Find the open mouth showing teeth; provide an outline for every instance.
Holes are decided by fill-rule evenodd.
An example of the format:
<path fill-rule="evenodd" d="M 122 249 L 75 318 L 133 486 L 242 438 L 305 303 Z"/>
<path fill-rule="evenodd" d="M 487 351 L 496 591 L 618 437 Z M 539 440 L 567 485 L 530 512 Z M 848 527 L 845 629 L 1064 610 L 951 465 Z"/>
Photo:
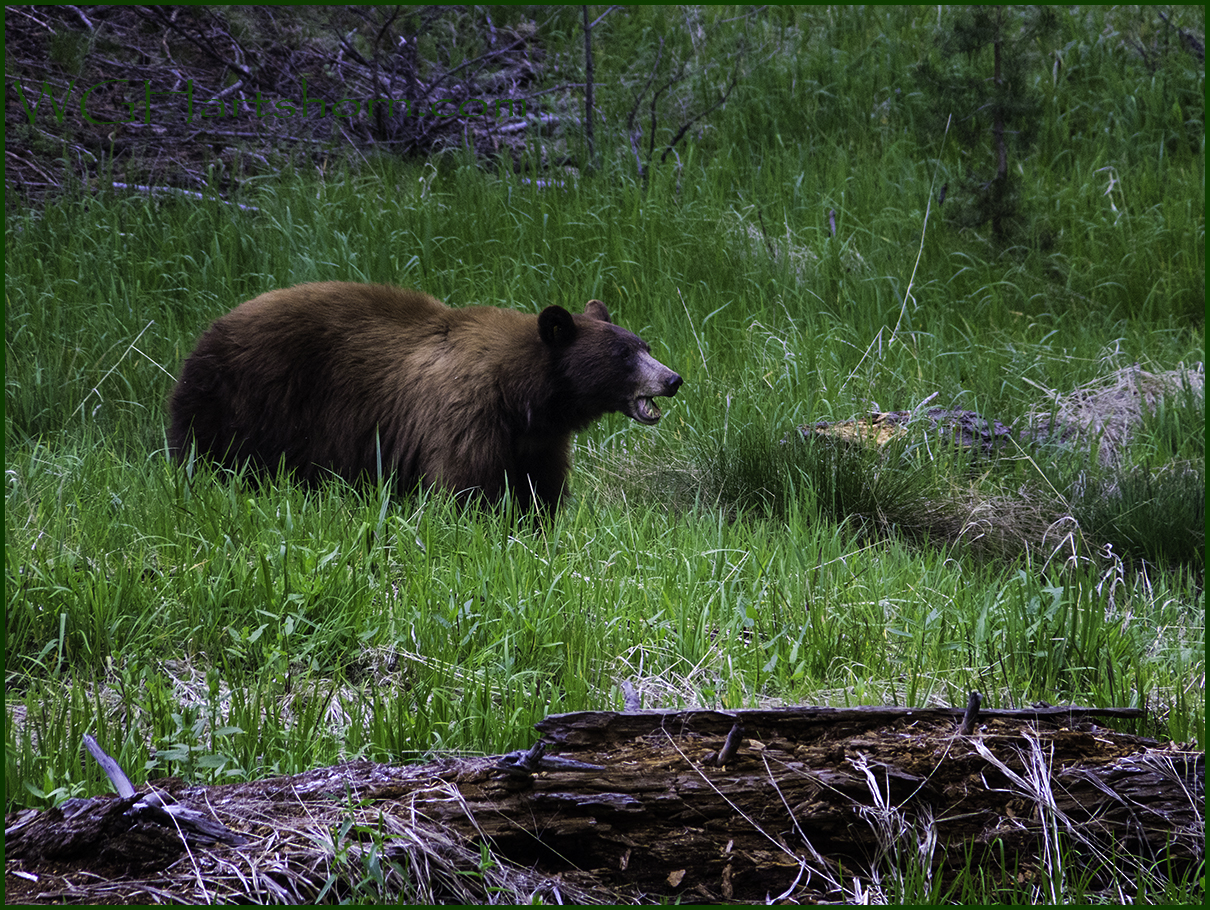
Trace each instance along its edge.
<path fill-rule="evenodd" d="M 661 412 L 650 397 L 637 397 L 632 402 L 629 416 L 642 424 L 654 424 L 658 422 L 661 416 Z"/>

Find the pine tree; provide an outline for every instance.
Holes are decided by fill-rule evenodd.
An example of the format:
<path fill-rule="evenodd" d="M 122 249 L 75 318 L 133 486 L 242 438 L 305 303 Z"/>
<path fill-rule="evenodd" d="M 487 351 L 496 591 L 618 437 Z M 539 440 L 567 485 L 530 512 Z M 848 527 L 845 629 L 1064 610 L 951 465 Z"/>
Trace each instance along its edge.
<path fill-rule="evenodd" d="M 939 61 L 929 58 L 917 68 L 917 76 L 934 114 L 930 132 L 952 115 L 950 134 L 964 153 L 965 172 L 950 179 L 948 218 L 959 227 L 977 228 L 990 222 L 992 238 L 1001 246 L 1016 242 L 1027 223 L 1026 204 L 1021 195 L 1020 174 L 1010 166 L 1010 157 L 1022 164 L 1035 140 L 1037 125 L 1041 117 L 1043 98 L 1030 84 L 1030 76 L 1039 63 L 1039 48 L 1058 26 L 1055 11 L 1048 7 L 972 6 L 958 13 L 950 30 L 939 30 L 936 40 Z"/>

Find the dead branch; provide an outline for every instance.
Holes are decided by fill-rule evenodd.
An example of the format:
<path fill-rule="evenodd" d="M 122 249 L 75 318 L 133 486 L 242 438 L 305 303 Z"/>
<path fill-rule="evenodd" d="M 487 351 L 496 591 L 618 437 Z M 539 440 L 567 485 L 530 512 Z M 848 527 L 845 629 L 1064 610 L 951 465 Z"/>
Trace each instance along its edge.
<path fill-rule="evenodd" d="M 145 9 L 135 8 L 139 14 L 177 33 L 187 41 L 225 67 L 233 70 L 249 81 L 254 81 L 253 73 L 244 65 L 229 58 L 214 46 L 209 35 L 203 34 L 200 28 L 187 29 L 178 23 L 175 11 L 170 13 L 166 7 L 153 6 Z M 240 56 L 244 56 L 237 40 L 224 30 L 219 28 L 220 33 L 231 42 L 233 48 Z"/>
<path fill-rule="evenodd" d="M 739 74 L 739 68 L 738 64 L 726 89 L 721 93 L 719 98 L 709 107 L 687 120 L 681 127 L 672 140 L 665 148 L 661 158 L 661 163 L 663 163 L 692 126 L 697 122 L 722 106 L 727 100 L 738 84 Z"/>
<path fill-rule="evenodd" d="M 538 95 L 554 96 L 556 106 L 579 87 L 573 83 L 540 88 L 543 20 L 502 29 L 463 8 L 431 6 L 417 10 L 344 8 L 318 13 L 309 8 L 246 7 L 238 30 L 228 7 L 116 7 L 62 7 L 11 8 L 5 28 L 12 87 L 6 109 L 6 186 L 30 197 L 44 195 L 37 187 L 65 185 L 55 169 L 33 152 L 46 137 L 56 146 L 87 151 L 70 162 L 84 184 L 94 176 L 139 185 L 193 185 L 192 175 L 210 172 L 215 190 L 228 191 L 250 171 L 274 171 L 289 162 L 317 162 L 336 151 L 354 157 L 363 146 L 382 143 L 399 154 L 426 153 L 468 144 L 485 157 L 509 156 L 516 164 L 527 156 L 535 136 L 523 128 L 506 134 L 498 129 L 517 105 L 528 116 Z M 65 64 L 51 51 L 50 41 L 74 34 L 79 56 Z M 484 49 L 463 59 L 463 46 L 482 30 Z M 105 86 L 89 95 L 87 113 L 82 108 L 82 94 L 93 86 Z M 468 114 L 444 117 L 472 98 Z M 418 35 L 439 36 L 421 51 Z M 519 123 L 538 125 L 539 119 L 524 115 Z M 39 94 L 38 87 L 51 91 L 52 103 Z M 108 40 L 99 46 L 91 37 L 103 33 Z M 200 131 L 211 141 L 194 142 Z M 230 147 L 219 136 L 236 140 Z"/>

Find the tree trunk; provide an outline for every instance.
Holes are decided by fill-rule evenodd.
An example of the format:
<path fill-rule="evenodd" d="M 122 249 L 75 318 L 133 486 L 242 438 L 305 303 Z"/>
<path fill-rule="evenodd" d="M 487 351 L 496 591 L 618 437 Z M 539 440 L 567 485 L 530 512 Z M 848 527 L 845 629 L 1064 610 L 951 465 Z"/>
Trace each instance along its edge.
<path fill-rule="evenodd" d="M 993 235 L 999 239 L 1003 238 L 1003 205 L 1002 201 L 1008 176 L 1007 146 L 1005 139 L 1005 124 L 1002 110 L 1003 100 L 1001 95 L 1002 77 L 1002 46 L 1004 38 L 1004 27 L 1003 8 L 995 7 L 993 12 L 995 25 L 995 37 L 993 43 L 994 65 L 993 92 L 995 111 L 993 123 L 993 132 L 997 161 L 995 184 L 998 189 L 993 194 L 994 202 L 992 220 Z"/>
<path fill-rule="evenodd" d="M 9 901 L 242 900 L 307 901 L 345 897 L 369 887 L 411 899 L 477 901 L 505 892 L 517 901 L 629 901 L 664 896 L 692 901 L 853 900 L 911 873 L 944 887 L 972 868 L 1015 884 L 1021 875 L 1047 875 L 1057 832 L 1093 888 L 1115 870 L 1096 865 L 1140 856 L 1140 868 L 1185 869 L 1204 858 L 1204 755 L 1100 727 L 1092 717 L 1140 715 L 1133 709 L 1047 708 L 979 713 L 972 736 L 957 733 L 962 709 L 792 707 L 774 710 L 584 713 L 551 716 L 536 725 L 542 736 L 535 748 L 505 756 L 441 760 L 426 765 L 396 766 L 360 761 L 285 778 L 213 787 L 187 787 L 179 781 L 156 782 L 188 808 L 217 817 L 243 843 L 224 843 L 213 829 L 185 833 L 188 852 L 171 824 L 151 832 L 152 819 L 130 815 L 135 798 L 102 797 L 6 820 L 6 888 Z"/>
<path fill-rule="evenodd" d="M 586 75 L 585 100 L 585 134 L 587 153 L 586 171 L 590 171 L 595 168 L 595 145 L 594 64 L 591 34 L 592 27 L 589 17 L 589 9 L 587 5 L 582 5 Z"/>

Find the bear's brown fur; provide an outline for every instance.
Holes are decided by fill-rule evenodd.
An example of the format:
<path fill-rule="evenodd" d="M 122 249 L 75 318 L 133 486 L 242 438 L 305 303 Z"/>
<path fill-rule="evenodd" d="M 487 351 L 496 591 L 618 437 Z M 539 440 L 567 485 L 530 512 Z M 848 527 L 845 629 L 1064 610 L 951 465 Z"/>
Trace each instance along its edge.
<path fill-rule="evenodd" d="M 328 281 L 272 291 L 246 302 L 212 324 L 185 363 L 171 397 L 170 449 L 183 462 L 193 450 L 229 467 L 245 461 L 265 472 L 283 465 L 308 482 L 333 473 L 353 482 L 393 473 L 400 490 L 423 483 L 498 501 L 507 487 L 524 505 L 557 506 L 569 474 L 571 436 L 607 412 L 620 411 L 643 423 L 654 424 L 661 416 L 650 399 L 675 394 L 682 379 L 650 356 L 648 345 L 634 334 L 611 323 L 604 303 L 590 300 L 581 316 L 552 305 L 536 315 L 490 307 L 451 308 L 421 292 L 388 287 Z"/>

